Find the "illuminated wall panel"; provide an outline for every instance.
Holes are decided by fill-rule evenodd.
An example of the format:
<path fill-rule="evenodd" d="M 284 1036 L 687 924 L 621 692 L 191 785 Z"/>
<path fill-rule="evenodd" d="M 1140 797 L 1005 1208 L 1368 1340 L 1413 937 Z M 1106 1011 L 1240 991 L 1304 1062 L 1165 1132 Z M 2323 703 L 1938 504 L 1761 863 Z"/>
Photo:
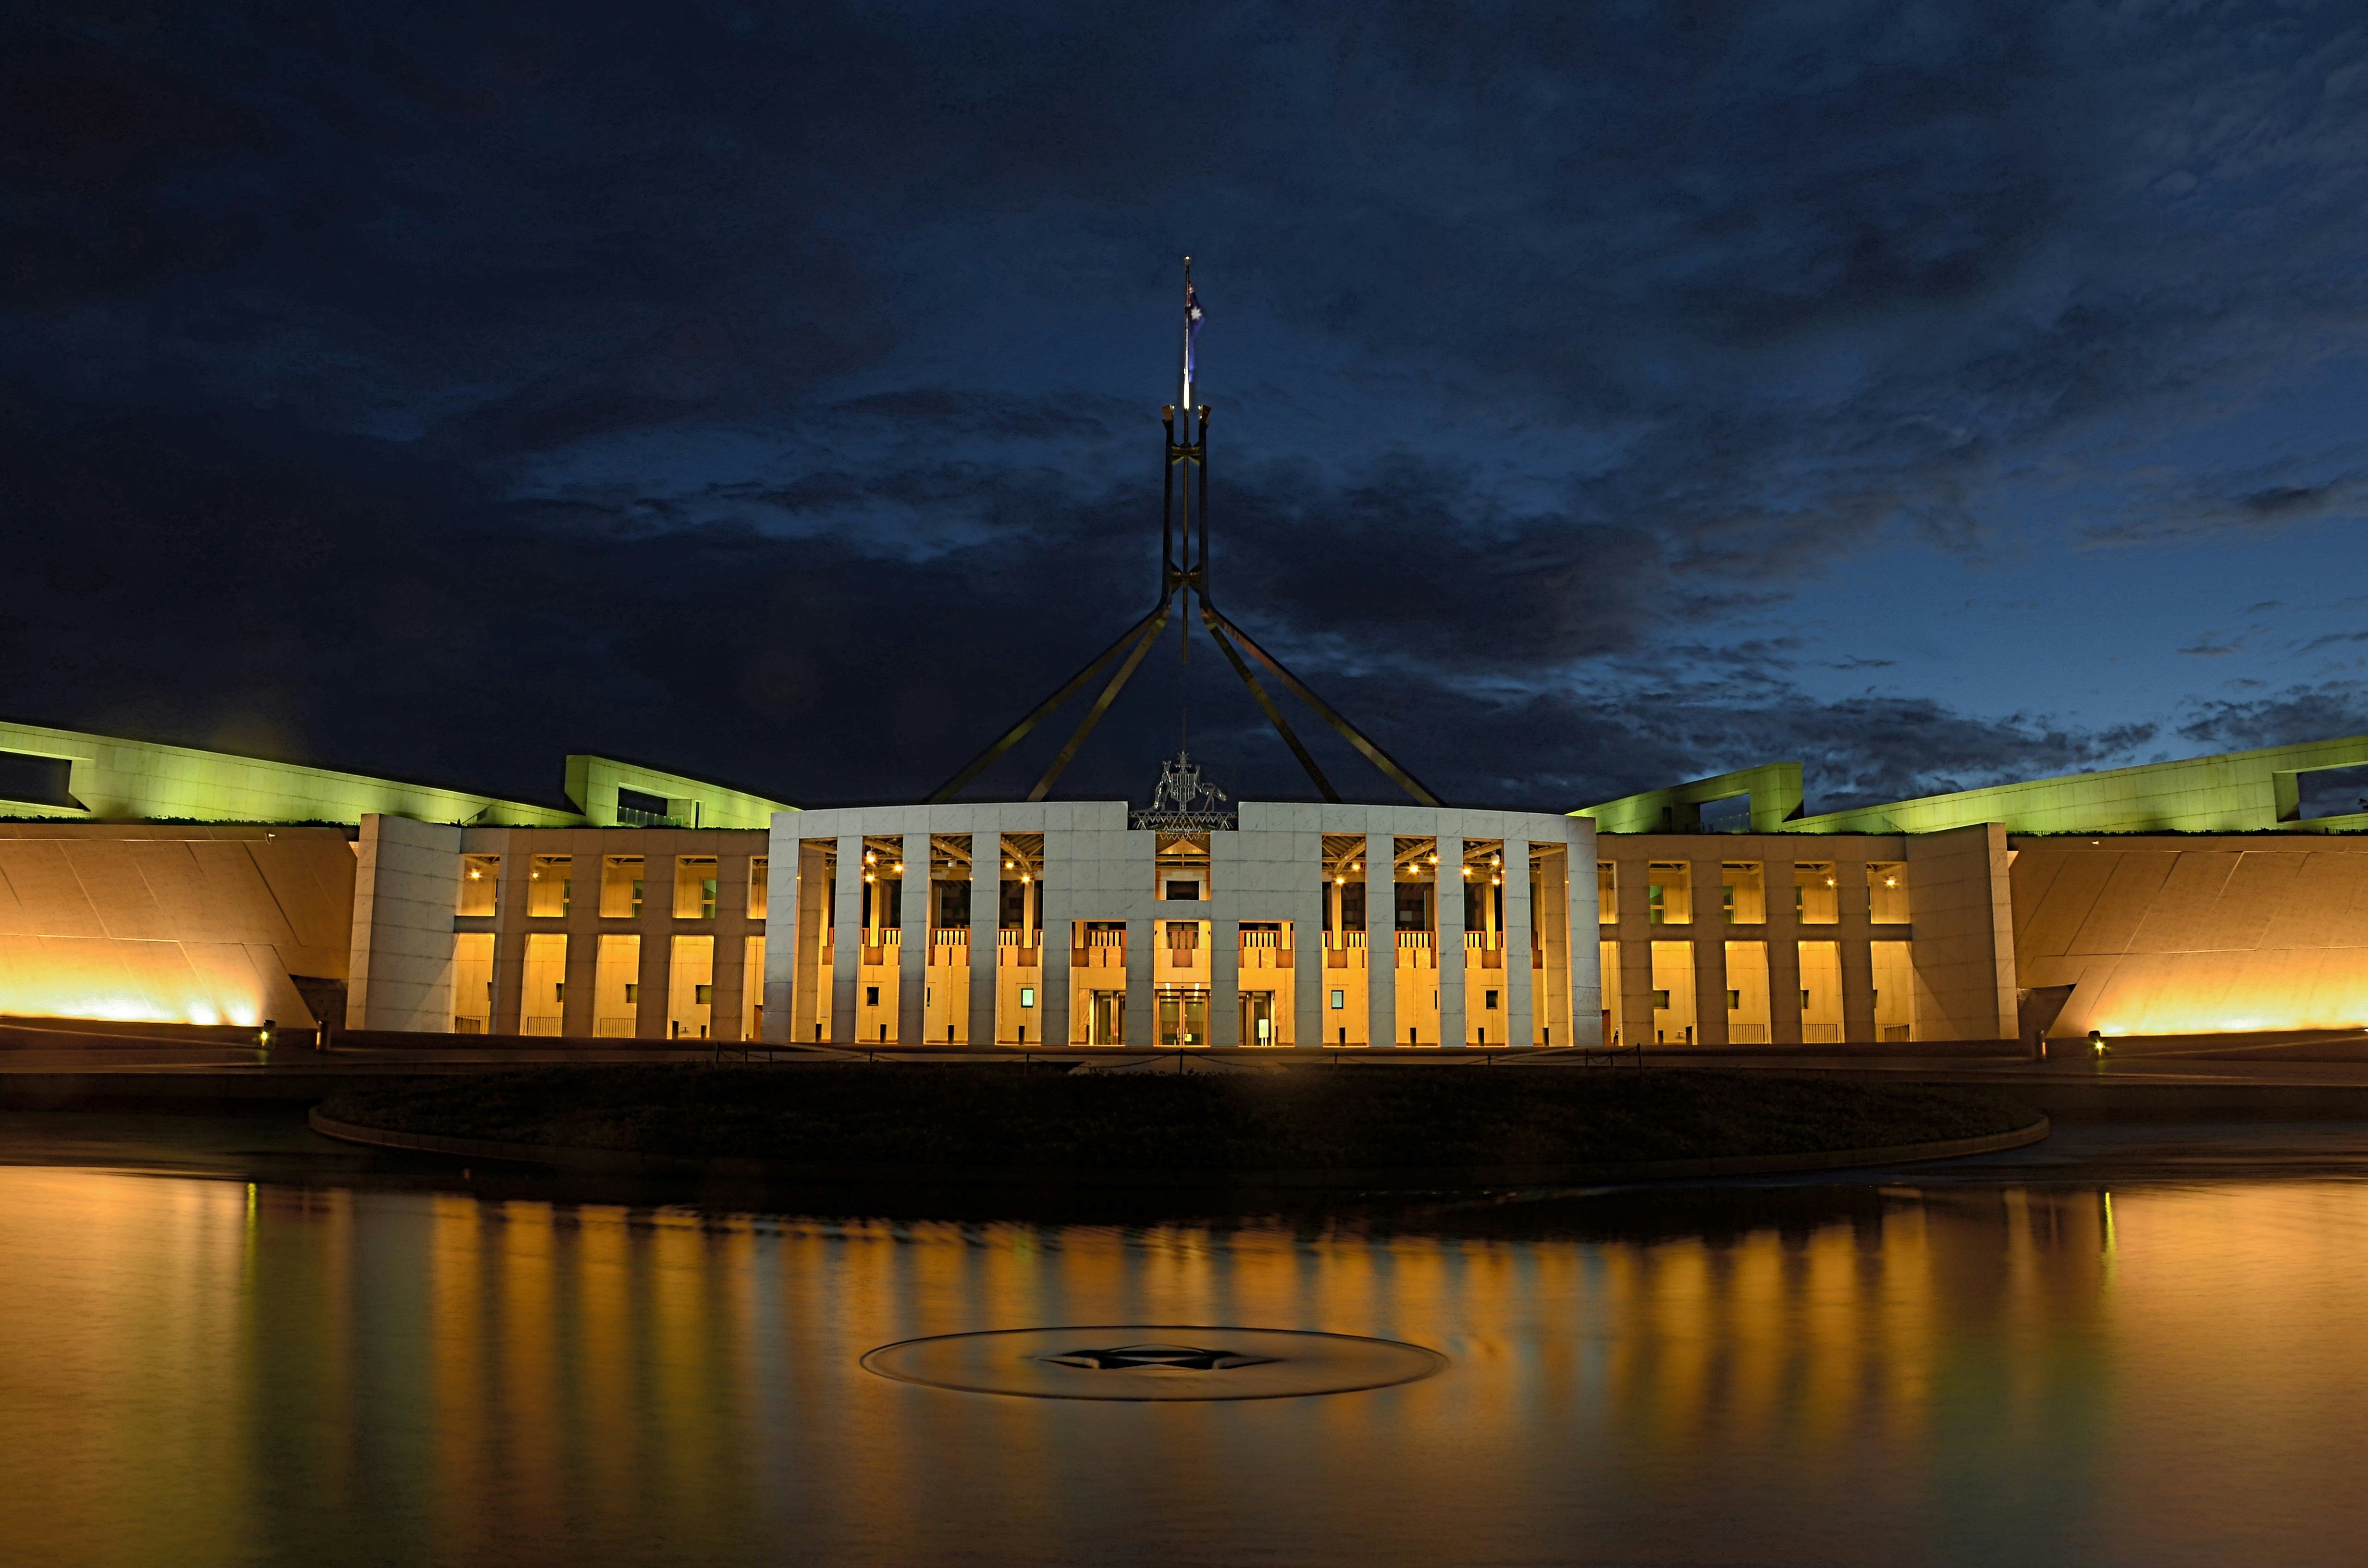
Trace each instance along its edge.
<path fill-rule="evenodd" d="M 2203 837 L 2193 839 L 2017 840 L 2010 878 L 2015 910 L 2017 970 L 2022 986 L 2075 988 L 2049 1032 L 2055 1038 L 2077 1038 L 2094 1028 L 2112 1036 L 2368 1028 L 2368 843 L 2353 837 L 2280 839 Z"/>
<path fill-rule="evenodd" d="M 0 1014 L 167 1023 L 310 1026 L 314 1022 L 290 976 L 346 980 L 355 873 L 354 854 L 341 830 L 0 823 L 0 940 L 14 938 L 0 963 Z"/>

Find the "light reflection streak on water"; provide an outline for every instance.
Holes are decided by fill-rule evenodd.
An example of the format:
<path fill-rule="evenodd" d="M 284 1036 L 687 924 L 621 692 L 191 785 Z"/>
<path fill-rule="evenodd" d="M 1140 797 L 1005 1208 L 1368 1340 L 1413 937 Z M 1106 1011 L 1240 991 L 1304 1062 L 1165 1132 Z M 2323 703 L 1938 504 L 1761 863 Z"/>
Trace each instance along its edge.
<path fill-rule="evenodd" d="M 0 1495 L 0 1547 L 9 1562 L 1290 1562 L 1798 1561 L 1852 1562 L 2349 1562 L 2362 1525 L 2355 1437 L 2368 1369 L 2368 1187 L 2300 1181 L 2120 1190 L 1982 1188 L 1792 1196 L 1759 1223 L 1704 1205 L 1623 1226 L 1614 1199 L 1531 1234 L 1397 1235 L 780 1220 L 0 1167 L 0 1425 L 14 1475 Z M 1320 1328 L 1417 1341 L 1455 1358 L 1440 1378 L 1378 1393 L 1240 1405 L 1116 1407 L 950 1394 L 870 1378 L 855 1358 L 888 1340 L 993 1326 L 1131 1321 Z"/>

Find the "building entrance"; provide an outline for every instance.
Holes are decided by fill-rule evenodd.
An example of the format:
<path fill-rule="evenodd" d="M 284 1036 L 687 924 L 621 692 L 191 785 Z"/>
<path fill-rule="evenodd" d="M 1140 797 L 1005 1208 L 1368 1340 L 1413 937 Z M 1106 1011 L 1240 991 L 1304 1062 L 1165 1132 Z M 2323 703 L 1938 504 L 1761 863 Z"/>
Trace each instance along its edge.
<path fill-rule="evenodd" d="M 1205 988 L 1163 987 L 1157 992 L 1158 1042 L 1162 1047 L 1207 1046 L 1208 992 Z"/>
<path fill-rule="evenodd" d="M 1241 992 L 1240 998 L 1240 1044 L 1245 1047 L 1270 1047 L 1276 1044 L 1273 992 Z"/>
<path fill-rule="evenodd" d="M 1124 991 L 1097 991 L 1091 994 L 1088 1045 L 1113 1046 L 1124 1044 L 1125 994 Z"/>

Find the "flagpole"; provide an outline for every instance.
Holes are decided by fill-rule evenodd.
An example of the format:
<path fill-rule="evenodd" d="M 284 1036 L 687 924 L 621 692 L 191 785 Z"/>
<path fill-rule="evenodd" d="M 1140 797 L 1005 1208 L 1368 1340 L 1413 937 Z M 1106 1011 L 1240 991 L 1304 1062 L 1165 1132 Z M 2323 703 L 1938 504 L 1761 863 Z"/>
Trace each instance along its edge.
<path fill-rule="evenodd" d="M 1189 431 L 1192 405 L 1191 303 L 1191 258 L 1188 253 L 1184 257 L 1185 304 L 1182 322 L 1183 335 L 1181 349 L 1181 401 L 1178 406 L 1184 413 Z"/>

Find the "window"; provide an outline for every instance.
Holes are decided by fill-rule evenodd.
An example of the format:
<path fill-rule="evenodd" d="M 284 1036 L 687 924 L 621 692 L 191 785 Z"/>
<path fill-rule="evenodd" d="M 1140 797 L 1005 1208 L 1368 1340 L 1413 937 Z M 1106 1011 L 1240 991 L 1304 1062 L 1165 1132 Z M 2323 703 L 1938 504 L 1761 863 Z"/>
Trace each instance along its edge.
<path fill-rule="evenodd" d="M 1341 989 L 1333 989 L 1330 993 L 1330 1007 L 1334 1010 L 1345 1010 L 1345 991 Z"/>
<path fill-rule="evenodd" d="M 1170 880 L 1166 882 L 1165 899 L 1178 901 L 1193 901 L 1198 899 L 1200 894 L 1200 883 L 1196 881 L 1185 881 Z"/>
<path fill-rule="evenodd" d="M 768 897 L 768 857 L 756 857 L 750 862 L 748 892 L 746 904 L 746 917 L 751 920 L 762 920 L 767 918 Z"/>
<path fill-rule="evenodd" d="M 1033 1008 L 1036 1005 L 1036 989 L 1031 986 L 1022 986 L 1019 993 L 1020 999 L 1019 1006 L 1023 1008 Z"/>
<path fill-rule="evenodd" d="M 674 881 L 673 915 L 678 919 L 712 919 L 716 915 L 719 866 L 718 858 L 712 856 L 681 856 L 677 858 Z"/>
<path fill-rule="evenodd" d="M 1829 940 L 1799 942 L 1798 960 L 1802 1001 L 1802 1024 L 1804 1043 L 1841 1043 L 1844 1023 L 1839 943 Z"/>
<path fill-rule="evenodd" d="M 1653 995 L 1653 1042 L 1690 1045 L 1697 1044 L 1695 1002 L 1696 975 L 1694 946 L 1687 941 L 1654 941 L 1650 946 L 1650 986 Z"/>
<path fill-rule="evenodd" d="M 572 857 L 565 855 L 535 855 L 530 859 L 528 892 L 528 915 L 532 918 L 563 918 L 569 913 L 572 894 Z"/>
<path fill-rule="evenodd" d="M 1690 924 L 1691 920 L 1691 865 L 1683 862 L 1650 862 L 1647 869 L 1647 890 L 1648 921 L 1652 924 Z"/>
<path fill-rule="evenodd" d="M 641 939 L 639 935 L 602 935 L 598 940 L 593 1006 L 593 1032 L 597 1037 L 631 1038 L 637 1036 Z"/>
<path fill-rule="evenodd" d="M 603 858 L 599 911 L 601 918 L 632 918 L 641 915 L 643 891 L 644 858 L 639 856 L 610 856 Z"/>
<path fill-rule="evenodd" d="M 1832 862 L 1803 862 L 1794 865 L 1794 900 L 1796 918 L 1803 924 L 1836 924 L 1839 918 L 1835 867 Z"/>
<path fill-rule="evenodd" d="M 1915 983 L 1912 960 L 1912 943 L 1903 941 L 1875 941 L 1870 943 L 1873 1019 L 1878 1041 L 1892 1042 L 1908 1041 L 1915 1038 Z"/>
<path fill-rule="evenodd" d="M 620 824 L 631 826 L 680 826 L 679 818 L 672 812 L 671 803 L 666 798 L 620 786 L 617 793 L 618 815 Z"/>
<path fill-rule="evenodd" d="M 461 869 L 455 914 L 461 916 L 490 916 L 495 914 L 500 858 L 495 855 L 470 854 L 461 856 Z"/>
<path fill-rule="evenodd" d="M 865 987 L 865 1006 L 870 1007 L 876 1007 L 880 1006 L 880 987 L 876 985 Z"/>
<path fill-rule="evenodd" d="M 562 933 L 538 933 L 528 936 L 522 979 L 519 1031 L 524 1035 L 557 1037 L 562 1033 L 564 978 L 567 965 L 568 937 Z"/>
<path fill-rule="evenodd" d="M 1768 947 L 1764 941 L 1729 941 L 1724 946 L 1728 986 L 1726 1007 L 1727 1038 L 1730 1044 L 1768 1044 L 1772 1039 Z"/>
<path fill-rule="evenodd" d="M 1764 924 L 1767 917 L 1763 865 L 1757 862 L 1729 862 L 1721 865 L 1722 902 L 1725 919 L 1731 924 Z"/>
<path fill-rule="evenodd" d="M 1599 924 L 1617 924 L 1617 879 L 1615 863 L 1599 861 L 1598 876 Z"/>
<path fill-rule="evenodd" d="M 1910 918 L 1907 868 L 1903 862 L 1870 861 L 1865 864 L 1870 897 L 1870 919 L 1874 924 L 1907 924 Z"/>
<path fill-rule="evenodd" d="M 1496 990 L 1486 990 L 1485 994 L 1484 1010 L 1494 1011 L 1498 1009 L 1500 993 Z"/>

